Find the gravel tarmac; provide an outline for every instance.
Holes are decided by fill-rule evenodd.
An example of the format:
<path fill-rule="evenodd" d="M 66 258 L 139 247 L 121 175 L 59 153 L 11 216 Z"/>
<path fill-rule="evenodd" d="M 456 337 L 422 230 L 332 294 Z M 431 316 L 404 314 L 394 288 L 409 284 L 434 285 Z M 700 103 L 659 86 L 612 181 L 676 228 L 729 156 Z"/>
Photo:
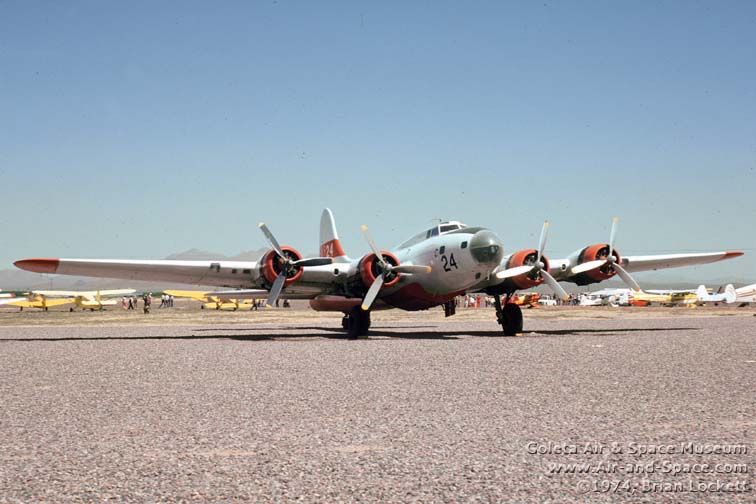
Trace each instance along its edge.
<path fill-rule="evenodd" d="M 375 317 L 371 338 L 348 342 L 336 328 L 338 319 L 263 324 L 0 326 L 0 502 L 211 501 L 320 502 L 756 502 L 753 473 L 756 469 L 756 317 L 748 316 L 698 317 L 533 319 L 522 337 L 503 338 L 494 321 L 412 317 L 404 321 Z M 708 464 L 719 472 L 687 472 L 693 464 Z M 588 474 L 564 474 L 574 462 Z M 642 473 L 627 473 L 627 463 L 645 467 Z M 687 449 L 735 453 L 682 453 Z M 636 453 L 642 448 L 667 453 Z"/>

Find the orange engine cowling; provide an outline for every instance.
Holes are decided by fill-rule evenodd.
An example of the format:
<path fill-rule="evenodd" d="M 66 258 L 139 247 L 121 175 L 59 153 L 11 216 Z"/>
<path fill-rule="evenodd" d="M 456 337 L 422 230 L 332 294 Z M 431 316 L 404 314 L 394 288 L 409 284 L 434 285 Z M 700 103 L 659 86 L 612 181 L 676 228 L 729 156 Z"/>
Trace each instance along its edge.
<path fill-rule="evenodd" d="M 538 251 L 534 249 L 525 249 L 516 252 L 510 256 L 506 264 L 506 269 L 522 266 L 535 264 L 538 255 Z M 507 279 L 518 289 L 528 289 L 540 285 L 544 280 L 538 272 L 531 272 Z M 550 267 L 548 260 L 545 256 L 541 256 L 541 261 L 544 265 L 543 269 L 548 272 Z"/>
<path fill-rule="evenodd" d="M 263 257 L 261 261 L 262 272 L 266 281 L 272 284 L 283 269 L 283 262 L 275 250 L 271 249 Z M 303 271 L 301 267 L 295 267 L 290 270 L 284 283 L 285 287 L 296 281 L 302 276 Z M 282 245 L 281 250 L 286 256 L 293 261 L 302 260 L 302 255 L 294 248 Z"/>
<path fill-rule="evenodd" d="M 369 288 L 378 276 L 382 273 L 382 269 L 377 259 L 376 254 L 370 253 L 362 257 L 358 265 L 359 275 L 356 275 L 361 288 L 365 290 Z M 384 281 L 383 288 L 393 286 L 399 281 L 400 273 L 393 272 L 386 275 Z M 384 261 L 393 266 L 398 266 L 399 262 L 396 256 L 386 251 L 381 251 Z"/>
<path fill-rule="evenodd" d="M 599 268 L 577 275 L 576 281 L 577 285 L 584 285 L 603 281 L 613 277 L 616 273 L 609 263 Z M 609 253 L 609 244 L 596 244 L 587 247 L 582 250 L 578 256 L 577 264 L 582 264 L 591 261 L 605 259 Z M 617 263 L 621 264 L 621 256 L 616 248 L 611 252 L 615 258 Z"/>

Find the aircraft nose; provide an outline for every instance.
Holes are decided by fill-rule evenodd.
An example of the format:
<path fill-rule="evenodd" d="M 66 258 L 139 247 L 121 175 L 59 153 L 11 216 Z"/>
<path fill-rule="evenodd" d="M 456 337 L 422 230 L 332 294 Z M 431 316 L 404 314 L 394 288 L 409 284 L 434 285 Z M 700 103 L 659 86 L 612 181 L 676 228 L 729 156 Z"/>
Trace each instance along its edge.
<path fill-rule="evenodd" d="M 471 254 L 476 261 L 481 264 L 492 265 L 497 265 L 501 262 L 504 252 L 503 242 L 499 238 L 494 232 L 487 230 L 481 230 L 474 234 L 470 241 L 470 248 Z"/>

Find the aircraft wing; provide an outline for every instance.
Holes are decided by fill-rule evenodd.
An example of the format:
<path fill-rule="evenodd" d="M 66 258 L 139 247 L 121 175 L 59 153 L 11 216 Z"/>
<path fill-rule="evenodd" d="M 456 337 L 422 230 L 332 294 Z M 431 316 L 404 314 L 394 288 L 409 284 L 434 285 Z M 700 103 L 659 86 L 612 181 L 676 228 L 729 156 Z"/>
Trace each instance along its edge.
<path fill-rule="evenodd" d="M 262 276 L 259 261 L 219 261 L 147 260 L 79 259 L 55 259 L 26 259 L 17 261 L 13 264 L 18 268 L 39 273 L 114 278 L 129 280 L 154 281 L 223 287 L 237 289 L 266 289 L 249 297 L 264 297 L 267 293 L 267 284 Z M 302 277 L 294 283 L 285 287 L 281 294 L 281 299 L 309 299 L 331 291 L 339 286 L 346 273 L 342 268 L 339 275 L 335 275 L 331 265 L 308 267 L 304 268 Z"/>
<path fill-rule="evenodd" d="M 723 251 L 723 252 L 679 254 L 652 255 L 634 256 L 624 256 L 622 259 L 622 265 L 629 273 L 643 271 L 663 269 L 705 264 L 716 262 L 737 257 L 743 254 L 742 252 L 736 252 Z"/>
<path fill-rule="evenodd" d="M 230 290 L 209 292 L 204 295 L 218 297 L 224 299 L 248 299 L 263 298 L 268 295 L 268 291 L 263 289 L 242 289 L 238 290 Z M 285 298 L 286 291 L 282 292 L 282 297 Z"/>
<path fill-rule="evenodd" d="M 176 297 L 193 299 L 199 301 L 207 301 L 209 297 L 204 291 L 190 290 L 164 290 L 163 293 Z"/>
<path fill-rule="evenodd" d="M 40 273 L 115 278 L 131 280 L 173 282 L 177 283 L 231 287 L 238 286 L 246 286 L 259 278 L 259 269 L 256 261 L 223 261 L 143 260 L 79 259 L 64 259 L 28 259 L 17 261 L 14 264 L 21 269 Z"/>
<path fill-rule="evenodd" d="M 5 303 L 14 306 L 22 307 L 27 308 L 32 308 L 36 307 L 39 308 L 43 307 L 42 301 L 31 301 L 21 297 L 21 300 L 14 300 L 13 302 Z M 44 301 L 44 306 L 50 307 L 73 303 L 76 300 L 73 298 L 57 298 L 53 299 L 48 299 Z"/>
<path fill-rule="evenodd" d="M 133 289 L 112 289 L 110 290 L 100 290 L 99 292 L 100 296 L 115 296 L 132 294 L 137 291 Z M 90 293 L 96 296 L 97 292 L 97 291 Z"/>
<path fill-rule="evenodd" d="M 35 290 L 31 293 L 44 296 L 48 298 L 72 297 L 83 296 L 89 293 L 85 292 L 70 291 L 56 290 Z"/>
<path fill-rule="evenodd" d="M 116 290 L 84 291 L 45 290 L 37 290 L 31 291 L 35 294 L 42 295 L 49 298 L 60 297 L 80 297 L 94 300 L 99 292 L 101 297 L 121 295 L 132 294 L 136 292 L 134 289 L 118 289 Z"/>
<path fill-rule="evenodd" d="M 6 298 L 0 299 L 0 305 L 9 304 L 20 302 L 24 302 L 27 301 L 27 298 L 21 297 L 20 298 L 16 297 L 14 298 Z"/>

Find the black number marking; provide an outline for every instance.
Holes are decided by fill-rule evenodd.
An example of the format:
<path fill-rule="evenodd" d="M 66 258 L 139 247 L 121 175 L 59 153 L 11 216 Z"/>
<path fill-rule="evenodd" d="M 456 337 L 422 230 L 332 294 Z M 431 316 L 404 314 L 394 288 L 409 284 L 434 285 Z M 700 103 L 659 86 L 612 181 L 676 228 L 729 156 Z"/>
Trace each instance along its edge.
<path fill-rule="evenodd" d="M 441 256 L 441 260 L 443 264 L 443 269 L 446 273 L 452 271 L 452 268 L 459 269 L 452 252 L 448 258 L 445 254 Z"/>

